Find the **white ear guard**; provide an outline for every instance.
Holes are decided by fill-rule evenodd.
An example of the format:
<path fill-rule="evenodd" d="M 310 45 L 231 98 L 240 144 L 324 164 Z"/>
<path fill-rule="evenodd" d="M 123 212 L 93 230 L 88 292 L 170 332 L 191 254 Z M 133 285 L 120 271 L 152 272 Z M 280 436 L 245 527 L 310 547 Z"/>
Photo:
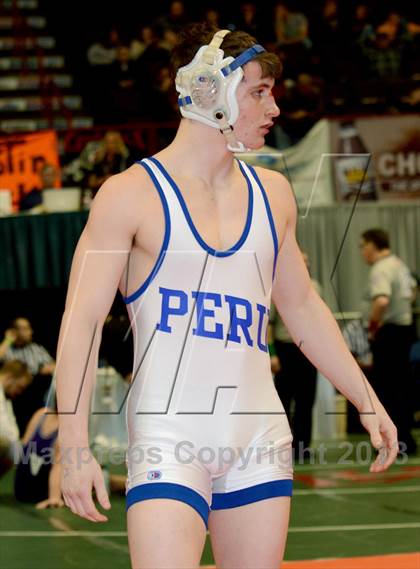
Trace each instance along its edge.
<path fill-rule="evenodd" d="M 210 44 L 201 47 L 191 62 L 178 70 L 175 82 L 177 91 L 180 95 L 178 102 L 183 117 L 197 120 L 209 126 L 220 129 L 227 139 L 229 149 L 233 151 L 245 151 L 245 146 L 237 141 L 232 128 L 238 117 L 239 111 L 236 95 L 236 90 L 243 76 L 242 66 L 249 62 L 258 54 L 265 51 L 263 47 L 257 44 L 246 50 L 236 58 L 230 57 L 224 57 L 224 53 L 220 46 L 230 30 L 221 30 L 215 34 Z"/>

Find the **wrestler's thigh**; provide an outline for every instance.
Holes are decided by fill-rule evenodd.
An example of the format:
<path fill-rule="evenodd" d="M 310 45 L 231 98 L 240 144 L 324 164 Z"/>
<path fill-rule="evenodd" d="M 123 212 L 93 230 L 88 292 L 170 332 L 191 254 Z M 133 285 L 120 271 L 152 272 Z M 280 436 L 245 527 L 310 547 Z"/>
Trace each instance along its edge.
<path fill-rule="evenodd" d="M 290 509 L 290 497 L 283 496 L 270 498 L 235 508 L 211 511 L 209 517 L 209 529 L 214 558 L 218 569 L 279 569 L 283 558 L 287 535 Z"/>
<path fill-rule="evenodd" d="M 131 506 L 127 513 L 128 535 L 130 554 L 133 569 L 197 569 L 199 566 L 206 538 L 206 527 L 200 515 L 189 505 L 180 501 L 169 499 L 149 499 L 137 503 Z"/>

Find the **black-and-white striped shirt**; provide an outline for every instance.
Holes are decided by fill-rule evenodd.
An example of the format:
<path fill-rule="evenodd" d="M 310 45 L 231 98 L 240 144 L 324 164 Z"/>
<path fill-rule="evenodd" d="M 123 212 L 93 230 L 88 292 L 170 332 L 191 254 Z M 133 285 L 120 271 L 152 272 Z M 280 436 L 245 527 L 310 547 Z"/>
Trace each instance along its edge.
<path fill-rule="evenodd" d="M 54 361 L 45 348 L 38 344 L 32 342 L 21 347 L 17 346 L 10 346 L 4 357 L 4 361 L 17 360 L 26 364 L 31 374 L 36 375 L 45 364 L 51 363 Z"/>

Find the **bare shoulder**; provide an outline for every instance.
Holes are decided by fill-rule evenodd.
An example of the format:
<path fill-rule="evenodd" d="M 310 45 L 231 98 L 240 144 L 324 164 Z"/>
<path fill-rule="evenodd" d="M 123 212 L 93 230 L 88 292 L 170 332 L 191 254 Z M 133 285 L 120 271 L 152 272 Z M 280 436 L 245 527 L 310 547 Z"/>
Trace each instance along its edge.
<path fill-rule="evenodd" d="M 287 213 L 294 217 L 296 210 L 296 201 L 290 183 L 284 175 L 277 171 L 261 167 L 255 167 L 255 171 L 260 179 L 263 186 L 266 191 L 271 207 L 275 212 L 280 213 L 284 216 Z"/>
<path fill-rule="evenodd" d="M 134 235 L 142 218 L 142 215 L 147 209 L 148 200 L 153 199 L 152 184 L 150 178 L 141 166 L 134 164 L 126 170 L 107 179 L 101 187 L 93 200 L 88 222 L 88 226 L 91 230 L 98 227 L 109 228 L 121 226 Z"/>
<path fill-rule="evenodd" d="M 93 201 L 94 207 L 108 208 L 106 207 L 115 208 L 124 207 L 128 210 L 140 199 L 144 199 L 150 189 L 151 183 L 150 179 L 142 167 L 135 164 L 120 173 L 112 176 L 106 180 L 99 190 Z"/>

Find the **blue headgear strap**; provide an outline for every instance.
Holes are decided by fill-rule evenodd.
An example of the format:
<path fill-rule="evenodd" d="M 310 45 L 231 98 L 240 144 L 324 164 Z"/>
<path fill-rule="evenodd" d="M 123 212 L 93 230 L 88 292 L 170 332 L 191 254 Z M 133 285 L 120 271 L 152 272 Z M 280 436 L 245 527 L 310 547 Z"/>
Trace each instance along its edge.
<path fill-rule="evenodd" d="M 192 102 L 192 100 L 190 96 L 187 96 L 183 98 L 182 97 L 178 98 L 178 104 L 180 107 L 191 104 Z"/>
<path fill-rule="evenodd" d="M 257 54 L 264 52 L 265 50 L 261 45 L 257 44 L 251 47 L 246 50 L 236 58 L 235 58 L 233 62 L 221 69 L 222 75 L 227 76 L 238 68 L 244 65 L 254 58 Z"/>

